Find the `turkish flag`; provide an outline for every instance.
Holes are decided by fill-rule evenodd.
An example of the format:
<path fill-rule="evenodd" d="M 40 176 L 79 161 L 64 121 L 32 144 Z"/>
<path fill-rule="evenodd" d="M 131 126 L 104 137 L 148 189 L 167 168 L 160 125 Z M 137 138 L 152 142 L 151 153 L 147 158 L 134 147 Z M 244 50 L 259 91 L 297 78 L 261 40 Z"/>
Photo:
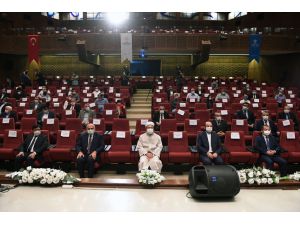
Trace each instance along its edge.
<path fill-rule="evenodd" d="M 39 65 L 39 35 L 28 35 L 28 59 L 29 65 L 34 59 Z"/>

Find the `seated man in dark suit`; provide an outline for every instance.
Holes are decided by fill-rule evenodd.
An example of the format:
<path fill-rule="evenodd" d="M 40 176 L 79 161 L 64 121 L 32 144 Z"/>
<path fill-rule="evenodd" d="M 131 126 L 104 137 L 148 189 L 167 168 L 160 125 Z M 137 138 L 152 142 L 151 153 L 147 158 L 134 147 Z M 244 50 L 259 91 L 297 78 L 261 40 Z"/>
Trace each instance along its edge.
<path fill-rule="evenodd" d="M 262 135 L 256 137 L 255 142 L 255 149 L 259 151 L 260 155 L 260 156 L 259 160 L 266 163 L 268 169 L 273 169 L 273 163 L 275 162 L 279 164 L 281 177 L 282 176 L 286 176 L 287 174 L 287 164 L 286 160 L 280 157 L 280 148 L 275 138 L 271 135 L 271 131 L 269 126 L 268 125 L 264 125 L 262 131 Z"/>
<path fill-rule="evenodd" d="M 34 100 L 34 101 L 31 102 L 29 106 L 29 109 L 34 110 L 38 113 L 41 112 L 42 108 L 44 105 L 42 103 L 41 98 L 40 100 L 38 96 L 36 96 Z"/>
<path fill-rule="evenodd" d="M 253 113 L 249 109 L 249 104 L 248 102 L 244 102 L 243 105 L 242 110 L 238 111 L 236 115 L 237 115 L 237 119 L 247 119 L 249 130 L 253 130 L 254 125 L 255 121 L 255 117 Z"/>
<path fill-rule="evenodd" d="M 223 120 L 221 116 L 221 113 L 219 112 L 215 112 L 215 118 L 213 121 L 212 119 L 213 131 L 217 133 L 217 134 L 220 138 L 223 143 L 224 141 L 225 134 L 228 129 L 228 126 L 227 121 Z"/>
<path fill-rule="evenodd" d="M 1 113 L 1 118 L 13 118 L 16 123 L 17 119 L 17 115 L 16 112 L 12 111 L 12 106 L 7 105 L 6 107 L 5 105 L 5 109 L 4 112 Z"/>
<path fill-rule="evenodd" d="M 26 137 L 25 141 L 21 145 L 19 149 L 20 152 L 17 155 L 15 161 L 15 171 L 19 170 L 22 166 L 23 162 L 26 161 L 26 166 L 34 166 L 34 161 L 37 160 L 41 161 L 43 158 L 42 154 L 48 147 L 48 142 L 47 137 L 41 134 L 41 131 L 39 126 L 35 125 L 32 128 L 33 132 Z"/>
<path fill-rule="evenodd" d="M 82 133 L 79 137 L 75 148 L 78 153 L 77 158 L 77 165 L 79 173 L 81 178 L 84 178 L 84 168 L 85 164 L 87 164 L 88 170 L 88 178 L 92 178 L 94 174 L 94 163 L 99 160 L 99 155 L 98 153 L 104 150 L 104 140 L 103 136 L 95 132 L 95 126 L 91 123 L 87 125 L 87 132 Z"/>
<path fill-rule="evenodd" d="M 46 104 L 43 108 L 43 110 L 39 113 L 37 115 L 37 122 L 41 127 L 42 125 L 42 123 L 44 119 L 50 119 L 55 118 L 55 116 L 54 112 L 49 111 L 49 109 L 47 105 Z"/>
<path fill-rule="evenodd" d="M 205 165 L 210 165 L 214 164 L 219 165 L 223 164 L 223 160 L 220 156 L 221 150 L 222 150 L 221 143 L 219 136 L 214 132 L 211 130 L 213 129 L 212 124 L 209 120 L 205 123 L 206 129 L 207 130 L 198 135 L 197 140 L 197 146 L 198 150 L 200 153 L 200 159 L 203 163 Z"/>
<path fill-rule="evenodd" d="M 70 103 L 67 105 L 66 110 L 75 110 L 76 114 L 76 117 L 79 117 L 79 112 L 80 114 L 81 107 L 79 103 L 77 103 L 75 98 L 72 98 Z"/>
<path fill-rule="evenodd" d="M 165 110 L 164 106 L 160 106 L 159 109 L 159 111 L 154 112 L 153 121 L 155 124 L 155 130 L 160 130 L 161 120 L 166 119 L 170 118 L 169 117 L 169 115 Z"/>
<path fill-rule="evenodd" d="M 293 120 L 294 124 L 294 129 L 297 130 L 299 129 L 299 124 L 297 119 L 294 113 L 290 111 L 290 107 L 286 105 L 284 108 L 284 111 L 279 113 L 278 115 L 278 119 L 284 119 Z"/>
<path fill-rule="evenodd" d="M 258 120 L 255 125 L 255 129 L 253 130 L 260 131 L 261 131 L 264 125 L 268 125 L 269 126 L 271 130 L 271 134 L 276 137 L 277 137 L 279 133 L 277 133 L 278 131 L 277 132 L 277 127 L 273 121 L 269 118 L 269 112 L 267 111 L 263 111 L 262 114 L 262 119 Z"/>

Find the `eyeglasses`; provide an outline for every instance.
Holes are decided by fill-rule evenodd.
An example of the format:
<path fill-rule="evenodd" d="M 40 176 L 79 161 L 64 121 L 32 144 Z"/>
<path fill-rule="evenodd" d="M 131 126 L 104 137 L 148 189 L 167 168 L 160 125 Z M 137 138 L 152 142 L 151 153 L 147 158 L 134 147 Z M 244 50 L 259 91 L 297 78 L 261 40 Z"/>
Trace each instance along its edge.
<path fill-rule="evenodd" d="M 87 130 L 94 130 L 94 128 L 87 128 Z"/>

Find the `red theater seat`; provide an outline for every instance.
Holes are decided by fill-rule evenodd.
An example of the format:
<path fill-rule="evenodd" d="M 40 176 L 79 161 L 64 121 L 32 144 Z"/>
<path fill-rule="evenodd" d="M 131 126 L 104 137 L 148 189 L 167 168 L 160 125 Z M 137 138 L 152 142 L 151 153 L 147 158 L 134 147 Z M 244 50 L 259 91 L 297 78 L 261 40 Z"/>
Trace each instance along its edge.
<path fill-rule="evenodd" d="M 4 131 L 8 129 L 13 129 L 11 130 L 15 129 L 15 122 L 13 118 L 0 118 L 0 139 L 3 139 L 4 135 Z"/>
<path fill-rule="evenodd" d="M 127 119 L 113 118 L 112 131 L 130 131 L 129 122 L 129 120 Z"/>
<path fill-rule="evenodd" d="M 168 148 L 169 162 L 172 163 L 191 163 L 192 161 L 192 155 L 189 149 L 187 132 L 185 131 L 170 131 L 168 135 Z"/>
<path fill-rule="evenodd" d="M 23 135 L 21 130 L 5 130 L 4 133 L 3 142 L 3 146 L 4 147 L 0 148 L 0 160 L 14 160 L 16 156 L 17 153 L 16 150 L 23 142 Z"/>
<path fill-rule="evenodd" d="M 288 162 L 291 163 L 300 163 L 300 151 L 299 136 L 299 132 L 289 131 L 282 131 L 280 135 L 280 146 L 284 149 L 288 151 L 287 158 Z"/>
<path fill-rule="evenodd" d="M 106 157 L 108 162 L 113 163 L 129 163 L 131 158 L 131 141 L 130 132 L 128 131 L 112 131 L 111 138 L 111 147 L 109 151 L 107 152 Z"/>

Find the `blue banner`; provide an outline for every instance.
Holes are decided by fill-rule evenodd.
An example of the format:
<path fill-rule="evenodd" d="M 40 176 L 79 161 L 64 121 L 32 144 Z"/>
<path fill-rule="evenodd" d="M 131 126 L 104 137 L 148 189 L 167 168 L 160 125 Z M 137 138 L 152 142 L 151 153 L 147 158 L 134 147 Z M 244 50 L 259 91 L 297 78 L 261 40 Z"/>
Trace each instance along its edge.
<path fill-rule="evenodd" d="M 253 59 L 259 62 L 260 54 L 261 40 L 261 36 L 257 34 L 253 34 L 249 35 L 249 61 L 251 62 Z"/>

